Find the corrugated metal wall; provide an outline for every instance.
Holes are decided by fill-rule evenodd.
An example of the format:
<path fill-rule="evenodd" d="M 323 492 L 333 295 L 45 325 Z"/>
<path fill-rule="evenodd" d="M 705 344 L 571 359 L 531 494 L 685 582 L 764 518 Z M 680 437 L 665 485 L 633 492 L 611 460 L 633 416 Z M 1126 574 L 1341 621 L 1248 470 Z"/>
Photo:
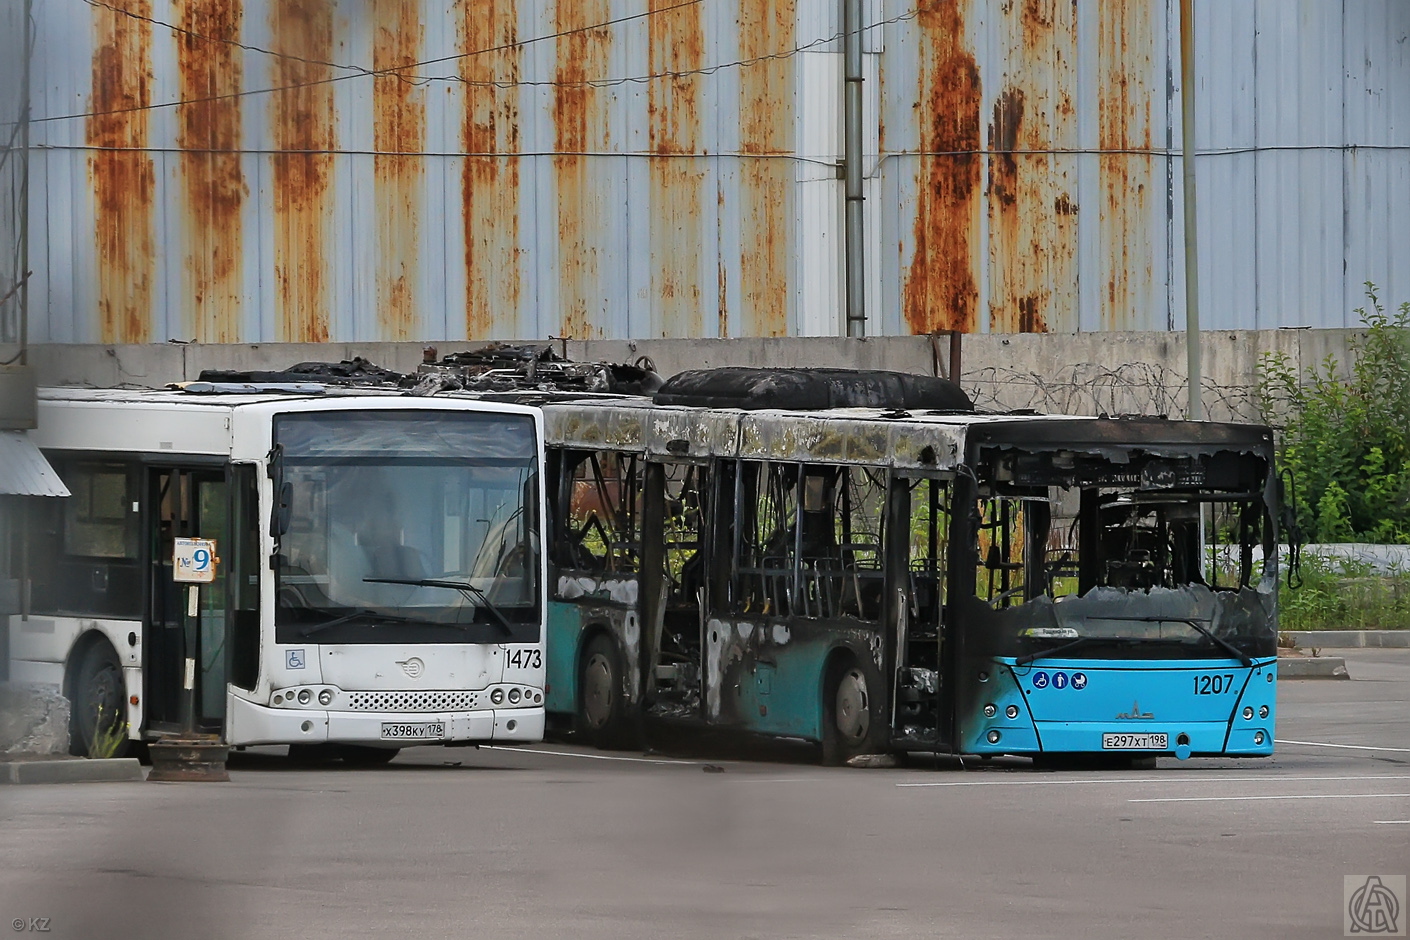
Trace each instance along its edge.
<path fill-rule="evenodd" d="M 544 337 L 760 336 L 841 331 L 841 82 L 837 0 L 35 0 L 30 307 L 34 339 L 58 342 L 236 342 Z M 866 51 L 869 311 L 871 332 L 1165 330 L 1183 325 L 1177 0 L 866 0 Z M 1198 5 L 1202 307 L 1208 328 L 1346 325 L 1368 279 L 1394 300 L 1410 298 L 1410 9 L 1403 0 L 1243 0 Z"/>
<path fill-rule="evenodd" d="M 23 143 L 25 100 L 24 42 L 25 28 L 25 3 L 12 0 L 0 6 L 0 54 L 0 343 L 18 342 L 21 330 L 21 305 L 25 273 L 21 221 L 24 211 L 25 172 L 27 161 Z M 0 356 L 1 362 L 9 356 Z"/>

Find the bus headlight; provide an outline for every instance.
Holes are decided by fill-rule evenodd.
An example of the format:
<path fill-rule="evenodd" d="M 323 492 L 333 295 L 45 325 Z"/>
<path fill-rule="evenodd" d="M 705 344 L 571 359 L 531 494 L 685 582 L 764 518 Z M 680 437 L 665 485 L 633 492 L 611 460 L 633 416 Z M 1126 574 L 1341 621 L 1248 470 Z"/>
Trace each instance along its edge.
<path fill-rule="evenodd" d="M 1011 720 L 1016 719 L 1021 711 L 1016 704 L 1010 704 L 1005 711 L 1006 716 Z"/>
<path fill-rule="evenodd" d="M 490 700 L 492 704 L 499 705 L 503 703 L 504 699 L 504 690 L 497 688 L 490 692 Z"/>
<path fill-rule="evenodd" d="M 986 736 L 987 740 L 990 744 L 997 744 L 1001 738 L 1001 733 L 997 730 L 990 730 Z"/>
<path fill-rule="evenodd" d="M 318 698 L 320 705 L 325 706 L 329 706 L 333 700 L 333 691 L 326 689 L 319 691 Z"/>
<path fill-rule="evenodd" d="M 983 705 L 983 713 L 985 717 L 992 717 L 996 714 L 997 710 L 993 703 Z"/>
<path fill-rule="evenodd" d="M 300 690 L 297 697 L 299 704 L 304 705 L 308 705 L 311 701 L 312 695 L 309 689 Z"/>
<path fill-rule="evenodd" d="M 1253 708 L 1250 706 L 1246 706 L 1243 710 L 1242 714 L 1245 720 L 1250 720 L 1253 718 L 1254 712 Z"/>
<path fill-rule="evenodd" d="M 508 693 L 508 702 L 512 705 L 518 703 L 521 697 L 521 691 L 517 688 L 511 688 Z"/>
<path fill-rule="evenodd" d="M 1266 719 L 1269 714 L 1269 709 L 1267 705 L 1262 705 L 1259 710 L 1259 714 L 1260 718 Z"/>

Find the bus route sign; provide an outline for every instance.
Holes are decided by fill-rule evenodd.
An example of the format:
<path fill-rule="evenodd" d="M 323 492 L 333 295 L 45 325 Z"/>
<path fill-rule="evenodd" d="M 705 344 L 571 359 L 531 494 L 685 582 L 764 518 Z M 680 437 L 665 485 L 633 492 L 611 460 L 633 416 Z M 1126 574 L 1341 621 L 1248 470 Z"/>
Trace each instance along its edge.
<path fill-rule="evenodd" d="M 212 583 L 215 579 L 217 562 L 215 540 L 203 539 L 177 538 L 175 542 L 173 565 L 174 582 L 183 583 Z"/>

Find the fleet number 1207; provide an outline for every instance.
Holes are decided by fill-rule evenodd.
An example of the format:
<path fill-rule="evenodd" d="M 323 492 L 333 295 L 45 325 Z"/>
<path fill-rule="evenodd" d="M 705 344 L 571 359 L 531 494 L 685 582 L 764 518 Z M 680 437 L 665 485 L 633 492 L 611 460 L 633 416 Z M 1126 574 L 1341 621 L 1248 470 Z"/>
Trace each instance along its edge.
<path fill-rule="evenodd" d="M 1234 685 L 1234 676 L 1230 674 L 1201 674 L 1193 677 L 1195 695 L 1215 695 L 1233 691 Z"/>

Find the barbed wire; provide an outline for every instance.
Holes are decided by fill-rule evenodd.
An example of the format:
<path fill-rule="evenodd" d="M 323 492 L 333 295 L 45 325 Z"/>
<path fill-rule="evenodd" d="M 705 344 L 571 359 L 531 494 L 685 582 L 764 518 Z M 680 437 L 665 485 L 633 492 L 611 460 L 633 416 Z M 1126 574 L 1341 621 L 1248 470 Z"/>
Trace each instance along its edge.
<path fill-rule="evenodd" d="M 1044 413 L 1079 415 L 1118 414 L 1139 414 L 1181 417 L 1185 413 L 1188 384 L 1185 375 L 1158 364 L 1133 362 L 1114 367 L 1098 363 L 1073 363 L 1054 374 L 991 365 L 966 374 L 961 381 L 979 409 L 1004 411 L 1029 409 Z M 1260 421 L 1258 385 L 1229 385 L 1206 379 L 1201 383 L 1206 417 L 1210 420 L 1233 421 Z"/>

